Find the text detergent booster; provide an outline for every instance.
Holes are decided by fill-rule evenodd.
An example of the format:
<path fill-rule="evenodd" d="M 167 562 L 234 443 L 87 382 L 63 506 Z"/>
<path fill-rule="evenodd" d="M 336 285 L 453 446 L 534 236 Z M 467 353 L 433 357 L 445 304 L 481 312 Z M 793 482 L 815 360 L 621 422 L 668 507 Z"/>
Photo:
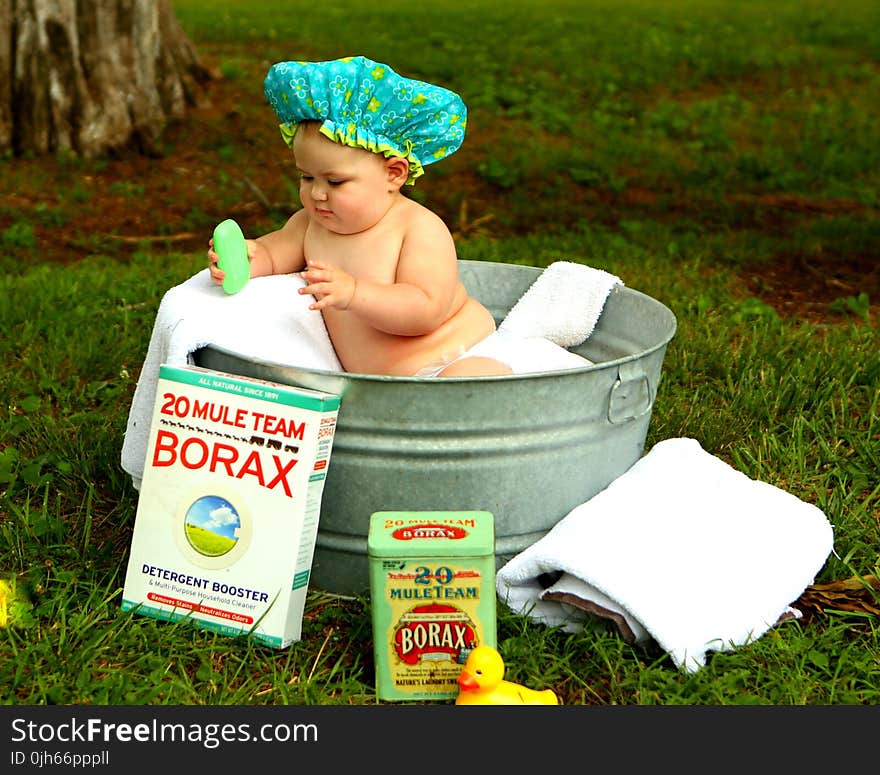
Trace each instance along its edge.
<path fill-rule="evenodd" d="M 483 511 L 385 511 L 372 514 L 368 540 L 376 686 L 379 700 L 445 700 L 458 696 L 457 680 L 470 651 L 478 645 L 496 646 L 496 606 L 493 514 Z"/>

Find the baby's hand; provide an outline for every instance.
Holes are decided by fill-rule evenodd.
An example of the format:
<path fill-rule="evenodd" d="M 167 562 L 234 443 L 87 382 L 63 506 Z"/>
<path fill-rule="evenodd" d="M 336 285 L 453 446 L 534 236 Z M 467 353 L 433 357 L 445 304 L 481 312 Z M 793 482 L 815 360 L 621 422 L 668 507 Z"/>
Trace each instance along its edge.
<path fill-rule="evenodd" d="M 213 237 L 209 241 L 209 248 L 207 254 L 209 269 L 212 281 L 216 284 L 222 284 L 223 280 L 225 277 L 225 272 L 218 267 L 219 255 L 214 251 L 213 242 Z"/>
<path fill-rule="evenodd" d="M 308 308 L 318 310 L 328 307 L 344 310 L 349 308 L 354 298 L 357 282 L 353 276 L 343 270 L 334 267 L 320 260 L 313 260 L 308 263 L 307 268 L 300 273 L 307 285 L 299 290 L 299 294 L 312 294 L 317 299 Z"/>
<path fill-rule="evenodd" d="M 214 249 L 214 242 L 213 237 L 209 239 L 209 248 L 207 252 L 208 264 L 212 281 L 216 284 L 222 284 L 226 274 L 218 265 L 219 256 Z M 254 240 L 247 239 L 245 242 L 247 247 L 248 259 L 251 260 L 254 254 Z"/>

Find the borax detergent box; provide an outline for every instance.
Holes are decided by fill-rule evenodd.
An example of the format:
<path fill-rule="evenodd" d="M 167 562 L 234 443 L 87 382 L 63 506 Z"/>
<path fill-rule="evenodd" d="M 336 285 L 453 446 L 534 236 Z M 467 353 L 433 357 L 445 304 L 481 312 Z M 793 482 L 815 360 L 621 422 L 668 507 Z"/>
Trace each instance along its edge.
<path fill-rule="evenodd" d="M 459 694 L 457 681 L 469 653 L 478 645 L 496 646 L 496 599 L 493 513 L 485 511 L 381 511 L 371 515 L 368 541 L 376 690 L 380 700 L 448 700 Z"/>
<path fill-rule="evenodd" d="M 303 612 L 316 539 L 322 494 L 330 458 L 340 400 L 337 395 L 232 375 L 196 367 L 163 365 L 160 371 L 123 593 L 122 609 L 168 621 L 188 617 L 201 627 L 227 635 L 249 634 L 260 642 L 280 649 L 300 639 Z"/>

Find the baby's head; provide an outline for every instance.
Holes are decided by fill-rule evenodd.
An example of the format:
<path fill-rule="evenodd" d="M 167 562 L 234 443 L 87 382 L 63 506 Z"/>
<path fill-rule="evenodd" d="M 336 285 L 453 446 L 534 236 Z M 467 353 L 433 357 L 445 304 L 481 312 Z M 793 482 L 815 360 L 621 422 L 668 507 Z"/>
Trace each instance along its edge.
<path fill-rule="evenodd" d="M 412 184 L 424 171 L 424 167 L 454 153 L 463 142 L 467 118 L 465 105 L 458 95 L 442 87 L 403 77 L 386 65 L 359 56 L 323 62 L 281 62 L 271 66 L 264 83 L 265 96 L 281 122 L 281 133 L 288 145 L 293 145 L 298 125 L 310 121 L 321 135 L 342 146 L 370 151 L 389 159 L 396 157 L 406 160 L 408 166 L 406 183 Z"/>
<path fill-rule="evenodd" d="M 318 120 L 308 119 L 301 122 L 295 127 L 290 145 L 301 173 L 304 172 L 300 163 L 319 155 L 323 162 L 318 166 L 324 171 L 335 171 L 356 166 L 360 169 L 371 167 L 377 170 L 389 172 L 390 176 L 396 178 L 402 174 L 403 179 L 401 185 L 409 180 L 409 161 L 405 156 L 379 152 L 354 145 L 342 144 L 327 136 L 322 130 L 322 122 Z"/>
<path fill-rule="evenodd" d="M 409 164 L 406 158 L 399 156 L 389 156 L 362 148 L 341 144 L 332 140 L 321 132 L 321 121 L 308 120 L 299 123 L 294 131 L 292 146 L 300 179 L 300 199 L 309 216 L 330 231 L 341 234 L 358 233 L 376 224 L 388 210 L 409 176 Z"/>

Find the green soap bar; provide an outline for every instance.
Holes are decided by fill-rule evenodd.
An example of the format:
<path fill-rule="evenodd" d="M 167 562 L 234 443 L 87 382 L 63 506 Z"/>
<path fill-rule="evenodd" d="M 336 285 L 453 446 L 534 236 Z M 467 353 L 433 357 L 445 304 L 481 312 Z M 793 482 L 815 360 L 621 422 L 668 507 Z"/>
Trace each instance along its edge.
<path fill-rule="evenodd" d="M 247 248 L 244 236 L 236 221 L 228 218 L 216 226 L 213 233 L 213 247 L 219 258 L 218 267 L 226 273 L 222 284 L 224 291 L 228 294 L 235 294 L 244 288 L 250 277 L 250 267 L 247 252 Z"/>

